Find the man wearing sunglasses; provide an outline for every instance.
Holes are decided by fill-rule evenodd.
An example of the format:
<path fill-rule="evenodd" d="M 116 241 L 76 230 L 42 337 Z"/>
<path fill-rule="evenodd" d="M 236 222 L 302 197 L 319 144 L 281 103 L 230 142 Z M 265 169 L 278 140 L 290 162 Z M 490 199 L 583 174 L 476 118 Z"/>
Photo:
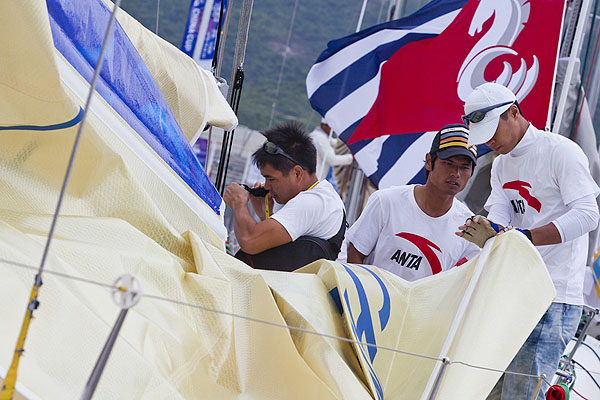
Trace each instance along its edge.
<path fill-rule="evenodd" d="M 224 195 L 224 201 L 234 212 L 234 231 L 242 250 L 235 256 L 255 268 L 285 270 L 292 270 L 322 258 L 334 260 L 339 252 L 346 228 L 344 206 L 342 200 L 330 183 L 326 181 L 318 181 L 316 174 L 316 149 L 307 133 L 298 124 L 290 123 L 269 129 L 263 133 L 267 140 L 253 155 L 253 159 L 265 178 L 264 188 L 269 192 L 266 197 L 252 195 L 236 183 L 231 183 L 227 188 Z M 262 221 L 258 222 L 249 214 L 248 201 Z M 274 202 L 284 205 L 278 211 L 272 213 Z"/>
<path fill-rule="evenodd" d="M 485 143 L 501 155 L 494 160 L 491 171 L 491 193 L 485 205 L 489 213 L 487 219 L 479 216 L 459 227 L 462 231 L 459 235 L 470 241 L 482 227 L 496 226 L 489 235 L 494 235 L 497 230 L 510 225 L 517 227 L 536 247 L 542 256 L 556 289 L 556 298 L 509 366 L 508 371 L 537 375 L 543 373 L 551 380 L 566 345 L 575 333 L 582 313 L 584 276 L 588 249 L 588 233 L 598 225 L 598 210 L 595 199 L 600 190 L 590 175 L 587 158 L 577 144 L 562 136 L 536 129 L 524 118 L 514 94 L 504 86 L 494 83 L 485 83 L 474 90 L 466 100 L 464 121 L 470 126 L 469 144 Z M 521 375 L 504 374 L 487 399 L 530 399 L 534 393 L 537 381 Z M 537 398 L 541 400 L 547 390 L 542 390 Z"/>

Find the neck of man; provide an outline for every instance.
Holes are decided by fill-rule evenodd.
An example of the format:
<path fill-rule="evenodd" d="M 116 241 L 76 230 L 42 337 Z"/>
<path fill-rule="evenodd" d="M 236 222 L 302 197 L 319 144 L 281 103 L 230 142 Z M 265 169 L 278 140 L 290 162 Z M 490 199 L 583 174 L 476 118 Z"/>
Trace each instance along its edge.
<path fill-rule="evenodd" d="M 519 129 L 520 133 L 519 134 L 518 139 L 515 144 L 511 150 L 515 148 L 520 142 L 523 138 L 529 127 L 529 121 L 527 121 L 524 117 L 520 116 L 518 122 Z"/>
<path fill-rule="evenodd" d="M 312 173 L 314 174 L 308 174 L 304 176 L 306 177 L 301 184 L 301 191 L 304 191 L 309 189 L 318 182 L 318 179 L 316 173 Z"/>
<path fill-rule="evenodd" d="M 428 181 L 425 185 L 416 186 L 414 193 L 417 204 L 424 213 L 432 217 L 439 217 L 447 213 L 452 206 L 455 195 L 443 193 L 437 189 Z"/>

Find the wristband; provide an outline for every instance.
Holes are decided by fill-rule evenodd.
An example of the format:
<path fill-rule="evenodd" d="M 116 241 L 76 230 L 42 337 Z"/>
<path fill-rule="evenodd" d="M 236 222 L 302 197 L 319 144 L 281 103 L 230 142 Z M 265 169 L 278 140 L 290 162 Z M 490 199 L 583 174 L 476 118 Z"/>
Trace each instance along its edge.
<path fill-rule="evenodd" d="M 489 222 L 491 227 L 495 230 L 496 233 L 499 233 L 501 229 L 500 229 L 499 225 L 495 223 L 490 220 L 487 221 Z"/>
<path fill-rule="evenodd" d="M 532 235 L 530 230 L 526 229 L 517 228 L 512 226 L 507 226 L 501 231 L 506 232 L 513 229 L 518 231 L 526 236 L 531 243 L 533 244 L 533 242 Z"/>
<path fill-rule="evenodd" d="M 529 240 L 533 245 L 533 241 L 531 231 L 527 229 L 523 229 L 517 228 L 517 230 L 525 235 Z"/>

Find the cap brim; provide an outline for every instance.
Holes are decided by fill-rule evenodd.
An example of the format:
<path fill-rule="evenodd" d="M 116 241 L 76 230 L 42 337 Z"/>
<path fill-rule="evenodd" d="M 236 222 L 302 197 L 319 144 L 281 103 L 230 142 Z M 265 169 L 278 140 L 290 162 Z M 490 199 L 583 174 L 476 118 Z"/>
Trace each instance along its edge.
<path fill-rule="evenodd" d="M 438 157 L 444 160 L 457 156 L 465 156 L 469 158 L 476 164 L 477 160 L 475 156 L 471 151 L 466 148 L 462 147 L 451 147 L 446 149 L 438 151 L 436 154 Z"/>
<path fill-rule="evenodd" d="M 482 144 L 488 142 L 494 135 L 498 125 L 500 116 L 498 116 L 485 122 L 475 123 L 469 123 L 469 132 L 468 144 L 469 146 Z"/>
<path fill-rule="evenodd" d="M 501 114 L 508 110 L 512 104 L 506 105 L 489 111 L 481 122 L 475 123 L 469 122 L 469 133 L 468 144 L 469 146 L 482 144 L 487 142 L 493 138 L 498 126 Z"/>

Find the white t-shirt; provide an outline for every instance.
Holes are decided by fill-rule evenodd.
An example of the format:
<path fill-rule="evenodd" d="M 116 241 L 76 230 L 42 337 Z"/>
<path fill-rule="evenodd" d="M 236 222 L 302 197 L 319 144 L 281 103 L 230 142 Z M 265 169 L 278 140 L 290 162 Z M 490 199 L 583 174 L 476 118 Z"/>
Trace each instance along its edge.
<path fill-rule="evenodd" d="M 416 201 L 414 194 L 415 184 L 379 190 L 371 196 L 359 219 L 351 226 L 347 233 L 347 242 L 352 244 L 361 253 L 367 255 L 365 262 L 390 271 L 407 280 L 411 281 L 444 271 L 453 267 L 464 258 L 471 259 L 479 253 L 480 249 L 473 244 L 455 235 L 457 228 L 473 215 L 466 205 L 455 199 L 449 211 L 441 217 L 431 217 L 421 210 Z"/>
<path fill-rule="evenodd" d="M 530 125 L 523 138 L 509 154 L 497 157 L 493 163 L 491 173 L 492 192 L 485 205 L 488 211 L 493 204 L 508 204 L 512 209 L 511 225 L 519 228 L 532 229 L 548 224 L 568 211 L 567 203 L 591 194 L 595 197 L 600 191 L 590 174 L 587 159 L 580 147 L 574 142 L 557 134 L 541 131 Z M 542 257 L 551 276 L 557 292 L 554 302 L 583 305 L 583 285 L 588 245 L 588 235 L 585 234 L 571 241 L 554 245 L 536 246 Z"/>
<path fill-rule="evenodd" d="M 344 205 L 339 195 L 328 181 L 320 181 L 316 186 L 311 189 L 301 192 L 290 200 L 270 217 L 280 222 L 287 231 L 293 241 L 302 236 L 308 235 L 327 240 L 335 236 L 341 227 L 344 210 Z"/>
<path fill-rule="evenodd" d="M 316 174 L 318 178 L 322 180 L 327 178 L 328 173 L 331 166 L 344 165 L 348 165 L 352 163 L 353 157 L 351 154 L 337 155 L 330 141 L 328 134 L 319 127 L 321 126 L 318 126 L 309 134 L 315 146 L 317 153 L 317 159 Z"/>

